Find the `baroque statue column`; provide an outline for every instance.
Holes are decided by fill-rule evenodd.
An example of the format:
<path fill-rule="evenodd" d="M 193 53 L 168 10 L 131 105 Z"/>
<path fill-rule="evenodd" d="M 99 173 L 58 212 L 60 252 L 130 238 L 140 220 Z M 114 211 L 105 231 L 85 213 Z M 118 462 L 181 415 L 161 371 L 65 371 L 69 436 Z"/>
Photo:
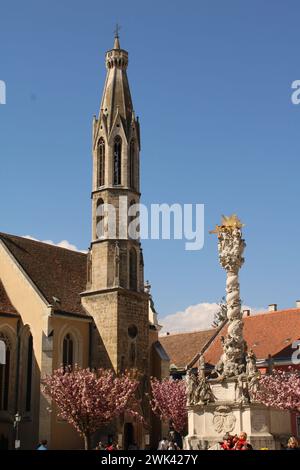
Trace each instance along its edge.
<path fill-rule="evenodd" d="M 227 335 L 223 341 L 223 353 L 220 360 L 215 369 L 216 372 L 223 378 L 236 377 L 245 372 L 246 368 L 246 345 L 243 336 L 243 315 L 241 305 L 239 279 L 239 271 L 244 262 L 243 254 L 246 244 L 242 236 L 242 224 L 235 214 L 229 217 L 223 216 L 222 218 L 221 225 L 217 225 L 215 230 L 211 232 L 218 234 L 218 248 L 220 265 L 225 269 L 227 277 L 226 282 L 226 298 L 228 326 Z"/>
<path fill-rule="evenodd" d="M 216 233 L 218 237 L 218 250 L 220 266 L 226 271 L 226 311 L 227 321 L 214 341 L 220 337 L 222 345 L 222 354 L 212 372 L 208 373 L 209 365 L 205 361 L 203 354 L 199 353 L 199 366 L 196 371 L 196 361 L 190 363 L 186 371 L 188 422 L 188 434 L 185 439 L 185 449 L 196 449 L 215 448 L 222 439 L 225 433 L 238 434 L 243 431 L 247 433 L 250 443 L 257 449 L 264 447 L 273 449 L 277 446 L 273 433 L 278 432 L 275 427 L 276 420 L 280 418 L 281 429 L 290 430 L 290 425 L 284 416 L 279 416 L 277 409 L 273 419 L 273 411 L 252 399 L 253 395 L 259 385 L 259 378 L 260 374 L 256 364 L 256 357 L 253 351 L 248 349 L 243 334 L 244 323 L 240 297 L 239 272 L 244 262 L 243 254 L 246 245 L 242 235 L 242 229 L 243 225 L 235 214 L 228 217 L 223 216 L 221 223 L 210 233 Z M 204 352 L 209 358 L 210 346 Z"/>

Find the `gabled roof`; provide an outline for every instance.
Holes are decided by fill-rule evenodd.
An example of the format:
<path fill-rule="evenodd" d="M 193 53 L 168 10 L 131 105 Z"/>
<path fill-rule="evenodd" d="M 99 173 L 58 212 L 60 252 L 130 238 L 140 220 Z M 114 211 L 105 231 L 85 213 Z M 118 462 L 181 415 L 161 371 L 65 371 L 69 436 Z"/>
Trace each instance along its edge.
<path fill-rule="evenodd" d="M 184 368 L 196 355 L 205 345 L 211 338 L 215 333 L 215 329 L 200 331 L 190 333 L 186 333 L 172 334 L 165 336 L 160 336 L 159 339 L 160 342 L 167 353 L 170 359 L 170 364 L 174 365 L 178 368 Z"/>
<path fill-rule="evenodd" d="M 291 359 L 291 344 L 296 340 L 300 338 L 300 309 L 289 309 L 255 315 L 244 318 L 244 337 L 248 345 L 248 348 L 253 350 L 256 355 L 257 359 L 267 359 L 269 354 L 273 357 L 285 357 Z M 221 336 L 227 335 L 227 324 L 220 332 L 214 341 L 209 347 L 205 353 L 205 362 L 211 364 L 215 365 L 221 355 L 222 349 L 220 340 Z"/>
<path fill-rule="evenodd" d="M 14 306 L 12 304 L 1 281 L 0 279 L 0 314 L 17 314 L 18 316 L 18 313 Z"/>
<path fill-rule="evenodd" d="M 87 263 L 86 254 L 62 248 L 45 243 L 17 236 L 0 233 L 0 238 L 8 249 L 49 304 L 53 305 L 54 310 L 74 314 L 87 315 L 81 304 L 81 299 L 79 294 L 86 289 Z M 55 299 L 59 299 L 60 302 L 55 303 Z"/>

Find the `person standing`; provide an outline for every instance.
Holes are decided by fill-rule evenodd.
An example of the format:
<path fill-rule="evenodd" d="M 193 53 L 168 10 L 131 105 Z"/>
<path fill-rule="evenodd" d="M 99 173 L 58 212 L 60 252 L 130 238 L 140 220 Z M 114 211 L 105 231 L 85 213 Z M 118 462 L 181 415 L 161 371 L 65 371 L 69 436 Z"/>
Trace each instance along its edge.
<path fill-rule="evenodd" d="M 160 441 L 158 446 L 158 450 L 167 450 L 168 448 L 169 442 L 166 437 L 163 437 L 161 441 Z"/>
<path fill-rule="evenodd" d="M 42 440 L 39 445 L 38 444 L 37 450 L 48 450 L 47 444 L 47 440 Z"/>
<path fill-rule="evenodd" d="M 233 450 L 253 450 L 252 446 L 247 441 L 247 433 L 245 432 L 241 432 L 237 439 L 235 444 L 233 448 Z"/>
<path fill-rule="evenodd" d="M 287 448 L 286 450 L 300 450 L 299 444 L 297 440 L 293 435 L 292 437 L 290 437 L 288 441 Z"/>
<path fill-rule="evenodd" d="M 226 433 L 223 437 L 223 441 L 220 445 L 222 450 L 232 450 L 233 448 L 233 436 L 232 436 L 228 433 Z"/>

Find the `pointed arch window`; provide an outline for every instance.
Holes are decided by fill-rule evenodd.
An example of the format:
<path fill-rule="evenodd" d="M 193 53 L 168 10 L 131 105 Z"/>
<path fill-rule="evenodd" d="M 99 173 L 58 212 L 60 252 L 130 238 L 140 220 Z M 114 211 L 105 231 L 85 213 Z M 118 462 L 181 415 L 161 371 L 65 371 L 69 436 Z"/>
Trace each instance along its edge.
<path fill-rule="evenodd" d="M 98 186 L 103 186 L 105 183 L 105 143 L 103 138 L 100 138 L 98 145 Z"/>
<path fill-rule="evenodd" d="M 129 361 L 130 367 L 135 367 L 136 363 L 136 344 L 135 342 L 131 342 L 130 346 L 129 355 Z"/>
<path fill-rule="evenodd" d="M 133 138 L 130 143 L 129 158 L 129 186 L 134 189 L 135 189 L 135 142 Z"/>
<path fill-rule="evenodd" d="M 100 239 L 104 237 L 104 202 L 101 198 L 97 200 L 96 215 L 96 236 L 99 240 Z"/>
<path fill-rule="evenodd" d="M 30 411 L 31 409 L 31 401 L 32 381 L 32 377 L 33 347 L 33 339 L 31 333 L 28 339 L 27 362 L 27 366 L 26 387 L 26 402 L 25 407 L 26 411 Z"/>
<path fill-rule="evenodd" d="M 74 345 L 73 340 L 70 334 L 68 334 L 64 337 L 63 344 L 63 366 L 65 369 L 69 367 L 73 367 L 73 361 Z"/>
<path fill-rule="evenodd" d="M 10 383 L 10 360 L 11 352 L 8 344 L 5 340 L 0 338 L 1 348 L 4 352 L 5 349 L 5 355 L 3 354 L 3 359 L 0 364 L 0 410 L 8 410 L 9 387 Z"/>
<path fill-rule="evenodd" d="M 137 289 L 137 254 L 135 249 L 131 248 L 129 256 L 129 288 L 136 291 Z"/>
<path fill-rule="evenodd" d="M 120 185 L 121 183 L 121 161 L 122 145 L 122 141 L 120 137 L 121 136 L 116 136 L 114 143 L 114 149 L 113 170 L 113 184 L 116 185 Z"/>

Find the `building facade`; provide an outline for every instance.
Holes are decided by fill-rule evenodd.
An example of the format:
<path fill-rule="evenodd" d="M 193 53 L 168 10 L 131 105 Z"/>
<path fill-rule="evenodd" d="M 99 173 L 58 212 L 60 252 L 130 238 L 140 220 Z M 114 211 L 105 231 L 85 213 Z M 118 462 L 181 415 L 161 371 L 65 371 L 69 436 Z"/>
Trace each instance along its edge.
<path fill-rule="evenodd" d="M 120 47 L 119 38 L 115 37 L 113 49 L 106 53 L 107 75 L 98 117 L 93 120 L 92 240 L 88 254 L 68 250 L 21 237 L 0 233 L 0 448 L 13 448 L 16 437 L 20 439 L 21 449 L 33 449 L 41 439 L 48 439 L 49 449 L 78 449 L 83 447 L 83 441 L 69 424 L 58 417 L 56 408 L 42 392 L 41 379 L 63 365 L 78 365 L 82 367 L 110 368 L 119 373 L 131 368 L 138 369 L 140 376 L 141 411 L 147 423 L 147 427 L 140 425 L 126 415 L 106 429 L 99 430 L 97 437 L 112 434 L 125 447 L 134 441 L 141 447 L 155 445 L 160 435 L 160 425 L 151 413 L 145 395 L 149 389 L 150 376 L 162 377 L 168 374 L 168 357 L 158 340 L 159 327 L 153 307 L 149 286 L 144 286 L 144 266 L 142 249 L 138 233 L 131 233 L 130 225 L 138 225 L 136 205 L 140 199 L 140 134 L 139 123 L 134 113 L 127 75 L 128 53 Z M 109 211 L 115 214 L 115 232 L 111 233 Z M 21 416 L 21 422 L 14 427 L 16 413 Z"/>

